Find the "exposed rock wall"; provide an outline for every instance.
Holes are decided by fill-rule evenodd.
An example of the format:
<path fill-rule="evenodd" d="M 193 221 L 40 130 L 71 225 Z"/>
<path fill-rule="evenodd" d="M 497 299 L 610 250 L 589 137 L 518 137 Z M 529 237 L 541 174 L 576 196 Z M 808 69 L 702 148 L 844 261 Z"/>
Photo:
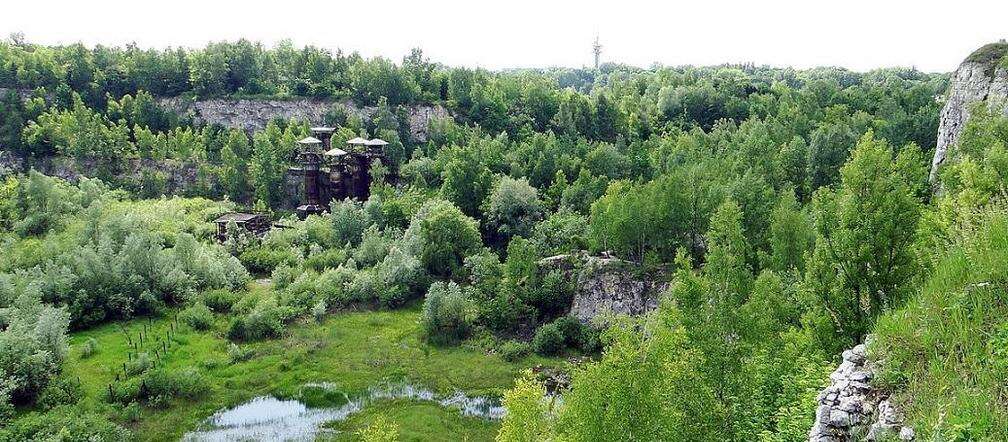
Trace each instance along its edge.
<path fill-rule="evenodd" d="M 664 271 L 658 270 L 644 274 L 640 270 L 638 264 L 611 257 L 594 257 L 574 255 L 562 255 L 541 260 L 540 265 L 550 268 L 562 268 L 575 274 L 574 294 L 570 314 L 582 322 L 587 323 L 597 317 L 612 314 L 627 314 L 633 316 L 644 314 L 656 308 L 661 295 L 668 287 Z"/>
<path fill-rule="evenodd" d="M 997 56 L 977 59 L 976 53 L 960 65 L 953 75 L 946 103 L 941 113 L 936 148 L 930 172 L 930 179 L 932 183 L 936 182 L 938 171 L 947 158 L 949 148 L 957 142 L 970 116 L 970 112 L 975 103 L 986 100 L 989 108 L 993 111 L 1008 115 L 1008 71 Z M 978 53 L 987 49 L 996 52 L 992 44 L 980 49 Z"/>
<path fill-rule="evenodd" d="M 912 441 L 916 436 L 911 428 L 903 426 L 904 417 L 888 399 L 884 393 L 871 385 L 875 373 L 867 358 L 865 345 L 861 344 L 843 353 L 841 365 L 830 375 L 831 384 L 819 394 L 815 422 L 809 433 L 809 442 L 833 442 L 893 440 Z"/>
<path fill-rule="evenodd" d="M 348 100 L 339 101 L 302 98 L 285 100 L 235 99 L 221 99 L 195 100 L 179 97 L 158 99 L 161 105 L 182 115 L 191 116 L 197 123 L 218 124 L 228 127 L 239 128 L 249 132 L 263 129 L 272 120 L 279 117 L 287 119 L 297 119 L 307 121 L 313 124 L 322 124 L 325 114 L 334 106 L 341 106 L 350 114 L 355 114 L 364 119 L 370 118 L 377 110 L 375 106 L 358 107 Z M 414 105 L 406 108 L 413 141 L 426 142 L 430 122 L 436 118 L 447 118 L 451 114 L 441 105 Z"/>

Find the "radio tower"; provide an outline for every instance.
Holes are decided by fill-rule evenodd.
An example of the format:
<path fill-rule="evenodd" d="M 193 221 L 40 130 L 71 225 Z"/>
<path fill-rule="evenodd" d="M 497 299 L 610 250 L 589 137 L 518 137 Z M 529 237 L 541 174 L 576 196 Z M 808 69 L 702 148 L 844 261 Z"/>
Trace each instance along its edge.
<path fill-rule="evenodd" d="M 593 45 L 594 61 L 594 66 L 596 70 L 599 68 L 600 62 L 600 58 L 602 47 L 599 41 L 598 35 L 597 34 Z"/>

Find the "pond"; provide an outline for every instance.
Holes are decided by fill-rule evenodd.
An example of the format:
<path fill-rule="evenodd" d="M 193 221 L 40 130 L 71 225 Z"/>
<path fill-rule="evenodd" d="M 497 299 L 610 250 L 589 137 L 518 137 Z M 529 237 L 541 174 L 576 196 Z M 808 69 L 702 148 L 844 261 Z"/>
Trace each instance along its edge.
<path fill-rule="evenodd" d="M 326 382 L 304 385 L 297 399 L 282 399 L 271 396 L 258 397 L 237 406 L 219 411 L 209 418 L 195 430 L 184 435 L 182 441 L 236 441 L 259 440 L 282 441 L 312 441 L 324 430 L 323 423 L 342 420 L 376 402 L 400 399 L 437 403 L 444 407 L 455 409 L 463 415 L 492 420 L 503 418 L 505 411 L 499 400 L 480 396 L 470 397 L 459 391 L 447 396 L 439 396 L 430 390 L 410 384 L 398 384 L 371 388 L 361 394 L 350 397 Z"/>

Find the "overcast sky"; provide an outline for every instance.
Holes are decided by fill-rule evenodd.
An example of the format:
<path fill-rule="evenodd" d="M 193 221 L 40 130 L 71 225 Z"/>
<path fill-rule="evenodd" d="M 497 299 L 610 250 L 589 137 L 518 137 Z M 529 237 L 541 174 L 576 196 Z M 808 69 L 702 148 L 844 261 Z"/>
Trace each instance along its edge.
<path fill-rule="evenodd" d="M 1008 37 L 1008 1 L 854 0 L 755 1 L 699 0 L 676 2 L 625 0 L 591 1 L 510 0 L 502 1 L 401 1 L 373 0 L 312 2 L 300 0 L 260 1 L 174 0 L 95 1 L 7 0 L 0 15 L 0 33 L 23 32 L 30 42 L 121 45 L 132 41 L 143 47 L 201 46 L 210 41 L 245 38 L 269 44 L 288 37 L 297 45 L 307 44 L 399 60 L 413 47 L 422 47 L 432 60 L 448 64 L 490 68 L 558 66 L 578 67 L 592 64 L 591 44 L 597 32 L 604 48 L 602 59 L 646 67 L 656 63 L 671 65 L 741 62 L 800 67 L 835 65 L 857 70 L 886 66 L 913 66 L 926 71 L 952 71 L 965 56 L 982 44 Z"/>

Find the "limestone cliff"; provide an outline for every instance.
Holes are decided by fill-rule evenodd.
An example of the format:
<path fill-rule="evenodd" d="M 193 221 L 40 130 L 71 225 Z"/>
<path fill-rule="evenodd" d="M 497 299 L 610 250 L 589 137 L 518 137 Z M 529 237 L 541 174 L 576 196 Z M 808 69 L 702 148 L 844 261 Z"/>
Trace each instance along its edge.
<path fill-rule="evenodd" d="M 993 111 L 1008 115 L 1008 61 L 1004 61 L 1008 53 L 1008 43 L 1001 42 L 987 45 L 974 52 L 960 65 L 953 75 L 946 103 L 941 113 L 937 142 L 930 173 L 931 183 L 935 182 L 941 165 L 945 162 L 950 147 L 957 142 L 970 116 L 971 109 L 977 102 L 986 101 L 989 108 Z"/>
<path fill-rule="evenodd" d="M 657 307 L 661 295 L 669 286 L 664 270 L 658 269 L 645 273 L 641 271 L 639 264 L 608 256 L 599 257 L 574 254 L 576 255 L 562 255 L 543 259 L 539 265 L 545 268 L 559 268 L 572 273 L 574 282 L 574 291 L 570 314 L 585 324 L 597 317 L 612 314 L 624 314 L 635 316 L 649 312 Z"/>
<path fill-rule="evenodd" d="M 359 107 L 349 100 L 340 101 L 304 98 L 284 100 L 254 99 L 218 99 L 196 100 L 179 97 L 159 98 L 159 103 L 164 107 L 182 115 L 191 116 L 197 123 L 218 124 L 228 127 L 239 128 L 250 132 L 263 129 L 269 121 L 279 118 L 306 120 L 312 124 L 322 124 L 325 114 L 334 106 L 342 106 L 348 114 L 355 114 L 364 119 L 368 119 L 377 111 L 377 107 L 371 106 Z M 433 119 L 450 117 L 448 111 L 440 105 L 413 105 L 406 108 L 411 134 L 413 141 L 426 142 L 429 125 Z"/>

